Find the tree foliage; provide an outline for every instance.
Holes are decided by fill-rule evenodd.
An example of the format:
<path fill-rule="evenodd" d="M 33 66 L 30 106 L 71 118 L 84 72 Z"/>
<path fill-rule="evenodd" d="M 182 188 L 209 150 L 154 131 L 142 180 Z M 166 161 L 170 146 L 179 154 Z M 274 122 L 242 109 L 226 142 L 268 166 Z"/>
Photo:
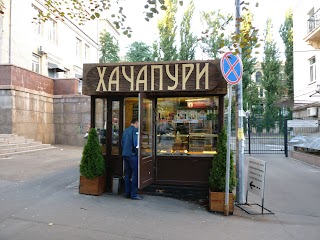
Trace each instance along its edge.
<path fill-rule="evenodd" d="M 281 25 L 280 30 L 279 32 L 285 46 L 285 54 L 286 60 L 284 68 L 284 72 L 285 76 L 287 90 L 288 96 L 292 100 L 294 96 L 293 73 L 293 18 L 292 9 L 290 9 L 286 14 L 285 20 L 283 24 Z"/>
<path fill-rule="evenodd" d="M 79 24 L 83 24 L 87 21 L 96 19 L 101 17 L 102 13 L 107 13 L 113 19 L 112 22 L 117 29 L 121 30 L 124 35 L 131 37 L 132 30 L 130 26 L 127 26 L 126 21 L 126 16 L 124 12 L 124 8 L 121 4 L 125 5 L 125 1 L 113 0 L 43 0 L 44 4 L 47 10 L 48 11 L 40 11 L 38 15 L 33 18 L 39 22 L 44 22 L 51 18 L 59 19 L 63 21 L 65 17 L 72 19 Z M 168 7 L 164 4 L 164 0 L 145 0 L 144 6 L 145 10 L 144 12 L 145 18 L 148 22 L 152 17 L 153 19 L 154 14 L 158 14 L 160 10 L 166 10 Z M 180 0 L 178 4 L 183 5 L 183 0 Z"/>
<path fill-rule="evenodd" d="M 194 4 L 195 3 L 191 0 L 185 13 L 184 13 L 182 21 L 180 27 L 180 43 L 179 56 L 179 60 L 194 60 L 195 58 L 195 49 L 197 45 L 197 37 L 192 33 L 191 28 L 191 23 L 195 8 Z"/>
<path fill-rule="evenodd" d="M 226 29 L 228 25 L 232 19 L 232 15 L 225 15 L 219 11 L 201 12 L 201 19 L 205 26 L 205 30 L 201 38 L 201 48 L 203 52 L 207 54 L 211 58 L 216 58 L 222 52 L 222 48 L 226 47 L 228 48 L 232 47 L 229 40 L 231 37 L 226 35 Z"/>
<path fill-rule="evenodd" d="M 226 130 L 224 125 L 218 137 L 217 149 L 217 153 L 214 157 L 212 162 L 212 166 L 209 173 L 209 185 L 210 191 L 215 192 L 225 192 L 226 180 L 226 167 L 227 145 L 227 135 Z M 233 163 L 234 163 L 232 151 L 231 150 L 230 159 L 230 171 L 229 188 L 230 192 L 233 190 L 236 185 L 236 179 L 234 167 Z"/>
<path fill-rule="evenodd" d="M 273 27 L 271 19 L 268 19 L 266 28 L 265 35 L 264 57 L 262 65 L 263 74 L 262 81 L 262 85 L 265 90 L 266 97 L 265 98 L 264 124 L 268 133 L 270 130 L 275 128 L 275 121 L 278 120 L 279 114 L 279 108 L 276 107 L 275 104 L 282 96 L 283 88 L 281 81 L 281 73 L 280 75 L 281 67 L 281 63 L 279 59 L 279 51 L 273 39 L 272 30 Z"/>
<path fill-rule="evenodd" d="M 102 153 L 99 141 L 98 135 L 96 129 L 92 128 L 91 128 L 88 135 L 88 138 L 87 142 L 84 147 L 80 164 L 80 174 L 85 177 L 89 179 L 92 179 L 99 176 L 103 176 L 105 173 L 105 161 L 102 155 Z"/>
<path fill-rule="evenodd" d="M 143 42 L 136 42 L 138 41 L 134 42 L 130 45 L 128 50 L 126 54 L 126 60 L 132 62 L 145 62 L 152 61 L 154 60 L 152 51 L 151 47 L 146 44 Z"/>
<path fill-rule="evenodd" d="M 111 63 L 118 62 L 120 61 L 119 54 L 120 49 L 117 41 L 109 32 L 103 31 L 100 35 L 100 42 L 101 46 L 100 53 L 101 51 L 100 63 Z"/>
<path fill-rule="evenodd" d="M 251 77 L 255 70 L 255 66 L 257 62 L 257 59 L 251 55 L 251 53 L 255 47 L 258 41 L 258 38 L 252 38 L 252 39 L 248 41 L 246 45 L 242 46 L 242 56 L 243 70 L 243 74 L 242 79 L 243 89 L 246 90 L 251 81 Z M 247 11 L 246 12 L 243 16 L 243 21 L 241 25 L 242 29 L 245 31 L 251 31 L 249 30 L 253 27 L 252 20 L 253 22 L 253 17 L 251 12 Z M 244 96 L 246 96 L 245 92 Z"/>
<path fill-rule="evenodd" d="M 176 21 L 175 17 L 177 12 L 177 0 L 165 0 L 165 5 L 166 3 L 167 8 L 164 15 L 162 19 L 159 20 L 158 24 L 159 36 L 158 49 L 159 55 L 159 59 L 157 60 L 166 61 L 173 61 L 178 59 L 178 55 L 177 50 L 175 43 L 176 31 L 177 30 Z"/>
<path fill-rule="evenodd" d="M 258 107 L 261 103 L 259 96 L 258 88 L 252 80 L 252 75 L 255 71 L 255 68 L 257 63 L 257 59 L 251 55 L 251 53 L 255 47 L 259 39 L 255 38 L 248 41 L 247 45 L 243 46 L 242 51 L 243 74 L 242 78 L 243 94 L 243 104 L 244 108 L 249 108 L 246 110 L 250 110 L 252 116 L 256 113 L 257 105 Z M 243 21 L 241 26 L 244 31 L 249 31 L 252 27 L 252 23 L 253 19 L 252 12 L 246 11 L 243 15 Z"/>
<path fill-rule="evenodd" d="M 4 14 L 4 5 L 3 0 L 0 0 L 0 14 Z"/>

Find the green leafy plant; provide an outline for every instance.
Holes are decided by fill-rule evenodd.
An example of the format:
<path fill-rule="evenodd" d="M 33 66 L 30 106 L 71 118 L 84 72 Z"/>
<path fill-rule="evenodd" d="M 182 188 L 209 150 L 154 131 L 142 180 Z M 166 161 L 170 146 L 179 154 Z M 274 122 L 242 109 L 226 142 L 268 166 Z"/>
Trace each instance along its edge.
<path fill-rule="evenodd" d="M 212 166 L 209 173 L 209 185 L 210 191 L 215 192 L 225 192 L 226 174 L 226 167 L 227 145 L 227 136 L 225 127 L 223 127 L 218 137 L 217 150 L 217 155 L 215 155 L 212 162 Z M 236 185 L 236 179 L 234 167 L 233 162 L 233 155 L 231 150 L 230 159 L 230 169 L 229 188 L 230 192 L 233 190 Z"/>
<path fill-rule="evenodd" d="M 89 179 L 92 179 L 96 177 L 105 175 L 105 161 L 102 155 L 102 153 L 97 132 L 94 128 L 91 128 L 88 135 L 88 139 L 87 142 L 84 147 L 80 164 L 80 174 L 85 177 Z"/>

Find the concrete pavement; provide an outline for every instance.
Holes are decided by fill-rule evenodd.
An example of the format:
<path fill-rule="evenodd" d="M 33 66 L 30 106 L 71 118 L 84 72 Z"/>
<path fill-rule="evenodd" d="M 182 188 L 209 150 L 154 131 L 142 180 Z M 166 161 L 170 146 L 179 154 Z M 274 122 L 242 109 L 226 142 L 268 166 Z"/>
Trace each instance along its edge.
<path fill-rule="evenodd" d="M 226 217 L 222 215 L 210 213 L 202 205 L 168 198 L 144 195 L 144 201 L 135 201 L 106 193 L 98 197 L 78 194 L 79 165 L 82 148 L 67 146 L 57 146 L 57 148 L 40 153 L 32 153 L 14 157 L 10 159 L 0 159 L 0 240 L 22 240 L 93 239 L 150 239 L 154 240 L 163 239 L 249 239 L 270 239 L 277 240 L 302 239 L 315 240 L 320 238 L 320 209 L 319 205 L 320 193 L 320 169 L 312 167 L 300 162 L 277 155 L 259 155 L 253 157 L 267 161 L 267 178 L 265 206 L 274 212 L 274 215 L 249 215 L 236 207 L 234 215 Z M 250 194 L 248 202 L 257 202 L 261 200 Z"/>

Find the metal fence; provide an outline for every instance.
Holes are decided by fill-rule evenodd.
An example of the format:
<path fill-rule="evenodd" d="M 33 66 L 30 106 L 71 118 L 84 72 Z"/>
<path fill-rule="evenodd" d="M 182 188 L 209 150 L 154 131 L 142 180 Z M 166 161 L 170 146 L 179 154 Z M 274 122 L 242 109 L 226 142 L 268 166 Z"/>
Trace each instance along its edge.
<path fill-rule="evenodd" d="M 279 120 L 275 121 L 271 124 L 272 127 L 268 129 L 265 127 L 262 118 L 252 118 L 244 118 L 243 121 L 245 140 L 245 145 L 244 154 L 285 154 L 285 145 L 284 128 L 284 124 L 285 120 L 281 118 Z M 231 148 L 234 152 L 236 149 L 236 133 L 235 129 L 232 129 L 231 138 Z"/>

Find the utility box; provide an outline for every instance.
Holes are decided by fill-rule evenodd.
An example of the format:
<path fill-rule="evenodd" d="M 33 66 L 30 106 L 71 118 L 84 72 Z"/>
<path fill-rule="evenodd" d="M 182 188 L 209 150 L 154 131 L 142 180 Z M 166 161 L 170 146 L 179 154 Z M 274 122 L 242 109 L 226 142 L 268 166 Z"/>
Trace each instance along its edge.
<path fill-rule="evenodd" d="M 118 195 L 119 194 L 120 182 L 120 177 L 113 177 L 112 186 L 112 192 L 114 195 Z"/>

